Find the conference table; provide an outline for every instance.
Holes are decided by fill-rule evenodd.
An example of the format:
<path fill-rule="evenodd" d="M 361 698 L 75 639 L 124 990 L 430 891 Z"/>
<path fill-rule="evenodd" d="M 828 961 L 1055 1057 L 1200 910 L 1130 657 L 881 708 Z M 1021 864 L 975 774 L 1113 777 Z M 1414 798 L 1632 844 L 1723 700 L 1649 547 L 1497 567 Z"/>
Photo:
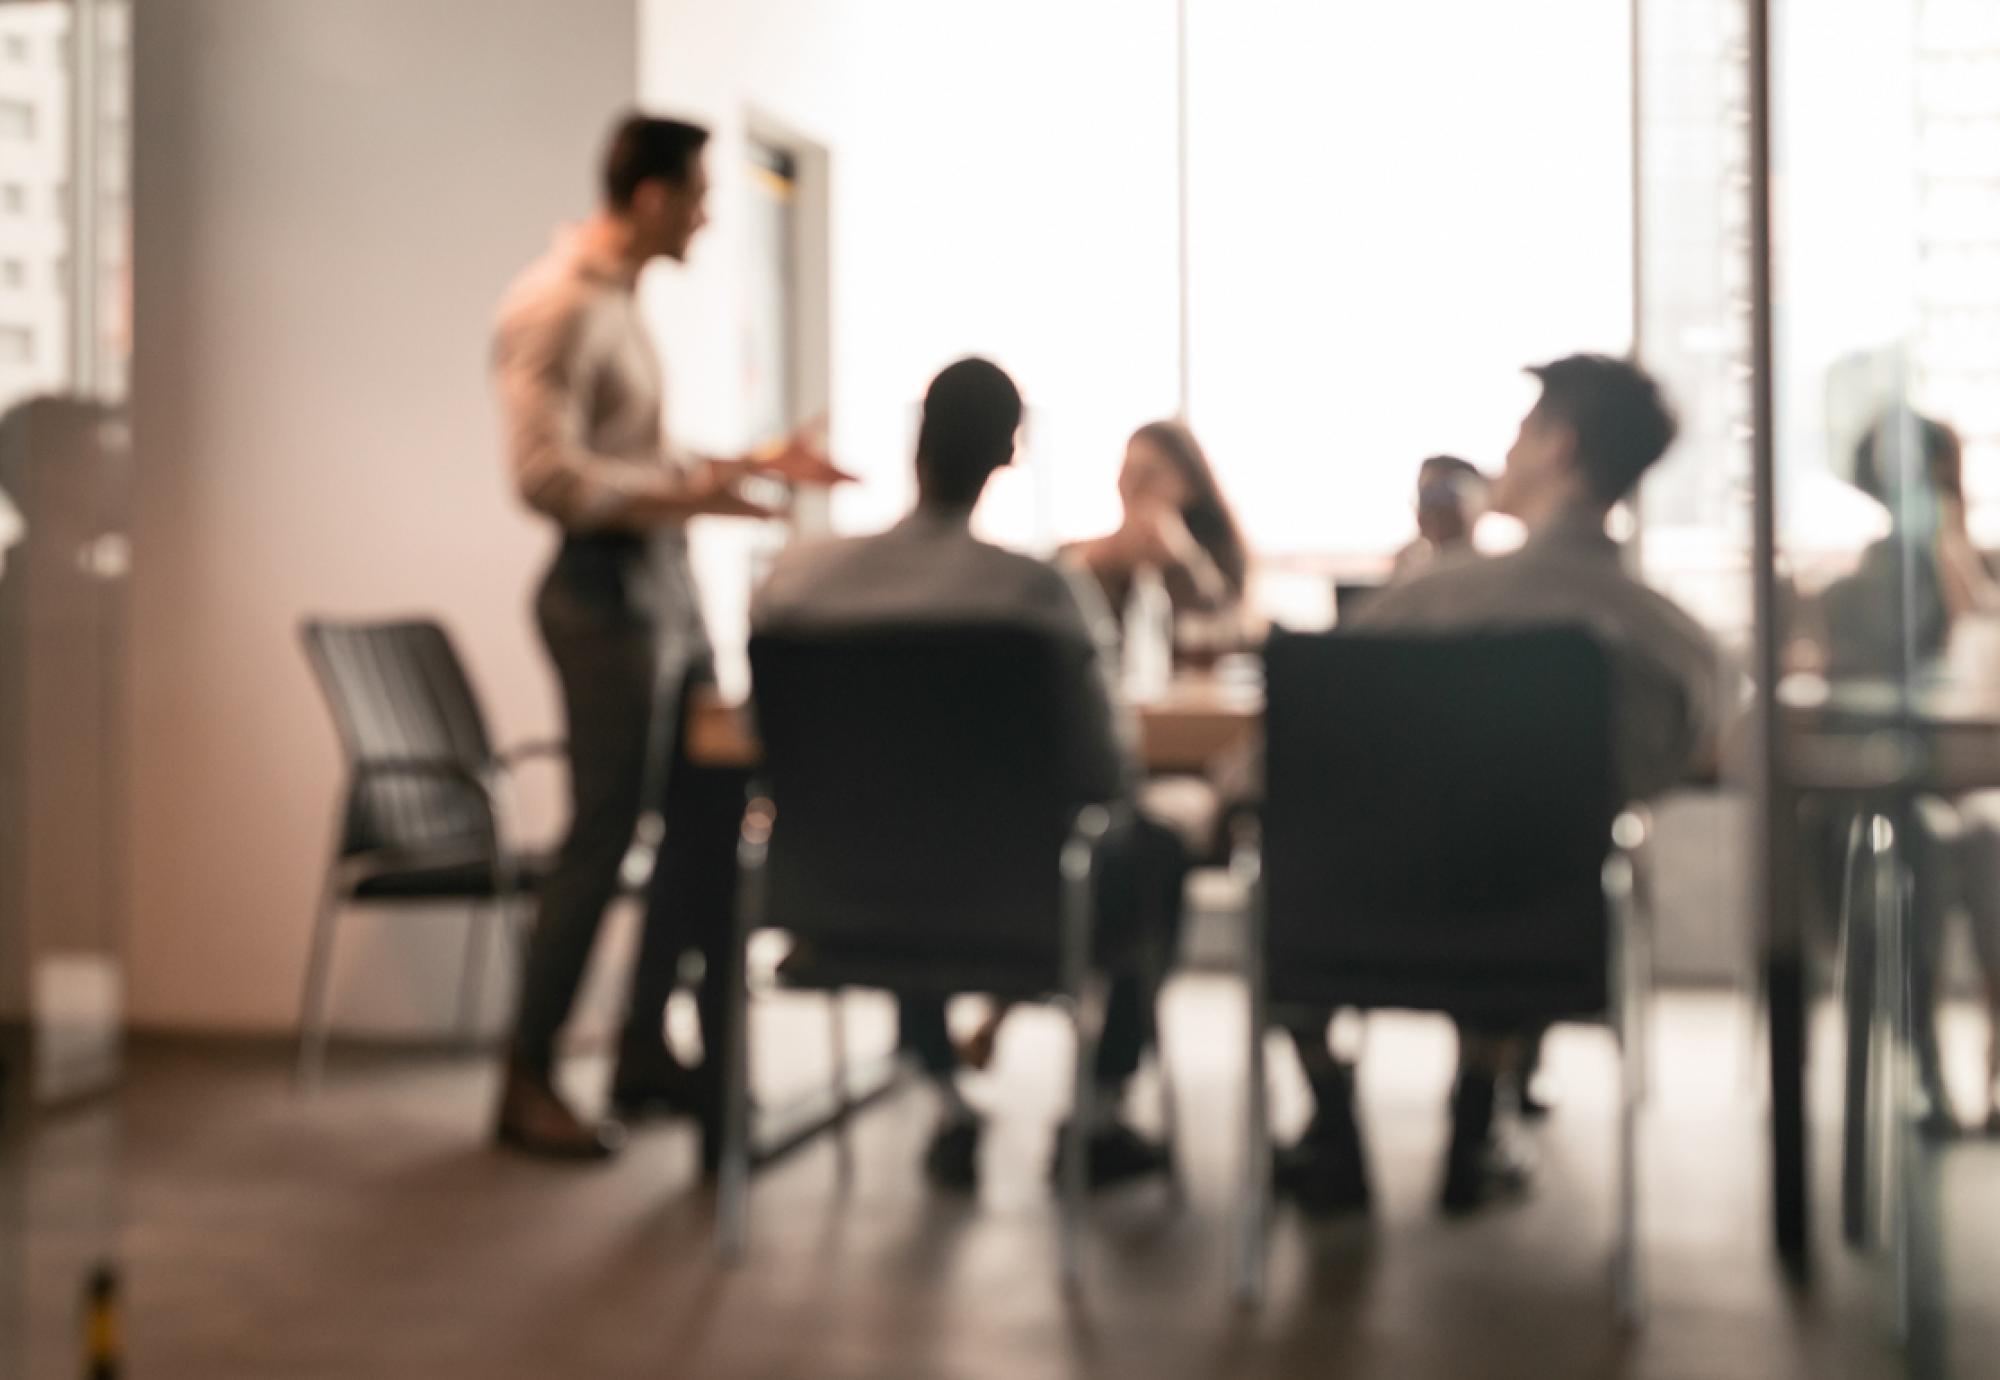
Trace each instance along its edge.
<path fill-rule="evenodd" d="M 1162 693 L 1129 706 L 1139 729 L 1138 757 L 1142 766 L 1151 774 L 1200 773 L 1251 739 L 1264 708 L 1261 686 L 1255 682 L 1211 673 L 1177 676 Z M 691 760 L 706 766 L 754 767 L 762 754 L 747 707 L 727 698 L 712 686 L 696 690 L 688 708 L 688 752 Z"/>
<path fill-rule="evenodd" d="M 1779 700 L 1786 731 L 1785 785 L 1796 792 L 1914 790 L 1947 796 L 2000 787 L 2000 686 L 1939 679 L 1908 689 L 1883 680 L 1832 685 L 1815 676 L 1794 675 L 1780 683 Z"/>
<path fill-rule="evenodd" d="M 1886 683 L 1831 687 L 1814 676 L 1791 676 L 1780 687 L 1779 700 L 1786 737 L 1786 789 L 1809 792 L 1915 789 L 1946 795 L 2000 786 L 2000 690 L 1944 682 L 1902 694 Z M 1150 774 L 1201 773 L 1252 739 L 1263 711 L 1262 687 L 1257 681 L 1211 674 L 1178 675 L 1160 695 L 1130 705 L 1139 730 L 1139 762 Z M 688 708 L 689 756 L 702 766 L 755 767 L 762 755 L 748 708 L 712 687 L 697 688 Z"/>

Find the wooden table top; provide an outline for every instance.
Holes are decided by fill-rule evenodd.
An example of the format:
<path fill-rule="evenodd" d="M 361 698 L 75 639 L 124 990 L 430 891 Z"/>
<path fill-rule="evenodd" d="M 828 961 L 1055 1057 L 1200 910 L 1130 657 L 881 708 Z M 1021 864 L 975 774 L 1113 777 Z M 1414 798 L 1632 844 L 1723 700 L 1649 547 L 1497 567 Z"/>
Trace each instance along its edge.
<path fill-rule="evenodd" d="M 1254 732 L 1263 709 L 1262 687 L 1208 677 L 1178 677 L 1160 698 L 1130 707 L 1139 724 L 1141 764 L 1151 772 L 1201 772 L 1219 757 L 1245 743 Z M 762 752 L 744 705 L 727 700 L 713 688 L 698 689 L 689 705 L 689 755 L 694 761 L 711 766 L 755 766 Z"/>
<path fill-rule="evenodd" d="M 1779 696 L 1788 726 L 1788 782 L 1794 789 L 1836 791 L 1915 790 L 1947 795 L 2000 787 L 2000 687 L 1940 680 L 1908 691 L 1888 681 L 1829 684 L 1817 677 L 1793 676 L 1781 683 Z"/>
<path fill-rule="evenodd" d="M 1795 677 L 1780 689 L 1788 730 L 1791 785 L 1806 790 L 1863 790 L 1913 788 L 1948 794 L 2000 786 L 2000 693 L 1983 687 L 1935 686 L 1900 700 L 1887 688 L 1827 688 Z M 1153 773 L 1200 772 L 1253 736 L 1264 708 L 1261 686 L 1207 676 L 1178 677 L 1160 698 L 1130 707 L 1139 724 L 1141 765 Z M 689 708 L 689 752 L 694 761 L 717 766 L 755 766 L 762 753 L 744 706 L 710 688 L 697 690 Z"/>

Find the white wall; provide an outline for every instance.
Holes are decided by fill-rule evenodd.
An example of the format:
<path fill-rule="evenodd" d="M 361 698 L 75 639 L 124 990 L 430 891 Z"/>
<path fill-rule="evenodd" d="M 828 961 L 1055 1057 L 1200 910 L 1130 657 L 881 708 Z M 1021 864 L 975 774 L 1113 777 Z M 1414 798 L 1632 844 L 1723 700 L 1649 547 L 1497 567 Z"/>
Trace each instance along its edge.
<path fill-rule="evenodd" d="M 137 16 L 135 437 L 139 456 L 131 679 L 132 859 L 131 1015 L 138 1024 L 280 1031 L 293 1023 L 309 922 L 338 787 L 335 742 L 295 638 L 301 616 L 437 612 L 457 633 L 504 741 L 553 729 L 553 687 L 533 641 L 525 602 L 550 538 L 515 506 L 504 482 L 484 368 L 489 313 L 509 276 L 544 246 L 554 221 L 589 209 L 592 166 L 608 114 L 634 97 L 634 0 L 339 0 L 147 0 Z M 399 1029 L 432 1027 L 447 1013 L 460 924 L 448 917 L 400 924 L 394 941 L 365 915 L 352 921 L 337 1000 L 351 1026 Z"/>
<path fill-rule="evenodd" d="M 880 526 L 907 504 L 915 404 L 931 373 L 962 352 L 987 352 L 1017 373 L 1033 409 L 1032 460 L 996 492 L 988 523 L 1014 540 L 1048 542 L 1060 486 L 1093 524 L 1111 518 L 1111 480 L 1127 431 L 1174 406 L 1171 11 L 1149 0 L 1076 8 L 1051 0 L 1013 6 L 648 0 L 635 56 L 633 0 L 293 4 L 286 0 L 152 0 L 138 32 L 136 431 L 142 455 L 134 597 L 132 1018 L 139 1024 L 267 1031 L 289 1028 L 339 776 L 332 734 L 295 642 L 301 615 L 436 611 L 455 629 L 504 739 L 553 730 L 552 690 L 524 610 L 548 537 L 513 505 L 502 480 L 483 365 L 488 316 L 500 288 L 562 218 L 588 209 L 590 169 L 607 115 L 640 88 L 650 105 L 714 125 L 715 220 L 687 269 L 657 269 L 643 287 L 670 367 L 670 423 L 683 441 L 721 449 L 746 444 L 737 367 L 743 279 L 735 234 L 741 139 L 751 116 L 793 128 L 833 150 L 833 441 L 868 482 L 839 499 L 842 526 Z M 433 1031 L 447 1022 L 460 925 L 448 919 L 386 925 L 362 912 L 348 922 L 335 993 L 345 1029 Z M 733 641 L 742 543 L 704 533 L 721 641 Z"/>

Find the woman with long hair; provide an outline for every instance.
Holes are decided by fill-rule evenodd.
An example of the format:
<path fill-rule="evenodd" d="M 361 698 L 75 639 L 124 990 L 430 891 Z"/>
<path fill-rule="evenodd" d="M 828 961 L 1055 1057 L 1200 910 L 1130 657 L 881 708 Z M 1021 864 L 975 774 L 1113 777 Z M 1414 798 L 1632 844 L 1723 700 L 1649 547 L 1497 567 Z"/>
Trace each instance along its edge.
<path fill-rule="evenodd" d="M 1248 552 L 1234 515 L 1222 494 L 1204 450 L 1184 423 L 1164 419 L 1140 427 L 1128 441 L 1118 483 L 1124 518 L 1115 532 L 1063 548 L 1062 559 L 1088 572 L 1100 587 L 1113 614 L 1121 618 L 1139 571 L 1149 566 L 1159 571 L 1176 615 L 1215 617 L 1238 633 L 1248 571 Z M 1150 780 L 1140 791 L 1140 812 L 1169 831 L 1186 854 L 1199 859 L 1215 850 L 1221 801 L 1212 783 L 1198 776 Z M 990 1063 L 1007 1004 L 992 1007 L 982 1024 L 957 1046 L 963 1063 L 978 1069 Z M 1222 649 L 1213 642 L 1204 651 Z"/>
<path fill-rule="evenodd" d="M 1161 420 L 1142 426 L 1129 438 L 1118 482 L 1124 517 L 1116 531 L 1066 548 L 1065 556 L 1094 575 L 1115 615 L 1123 610 L 1139 569 L 1149 566 L 1159 569 L 1176 613 L 1231 613 L 1241 604 L 1247 579 L 1248 553 L 1239 525 L 1219 486 L 1207 456 L 1189 428 L 1179 421 Z"/>

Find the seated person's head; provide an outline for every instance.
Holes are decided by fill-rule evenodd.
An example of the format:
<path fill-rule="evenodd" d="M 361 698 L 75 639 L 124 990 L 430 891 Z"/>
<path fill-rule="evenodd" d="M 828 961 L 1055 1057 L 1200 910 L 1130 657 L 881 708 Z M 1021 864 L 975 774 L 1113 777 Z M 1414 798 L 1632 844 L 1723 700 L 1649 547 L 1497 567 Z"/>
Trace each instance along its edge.
<path fill-rule="evenodd" d="M 1233 595 L 1241 593 L 1247 577 L 1247 546 L 1233 512 L 1223 494 L 1210 459 L 1188 426 L 1172 419 L 1148 423 L 1131 434 L 1118 478 L 1118 490 L 1129 522 L 1136 511 L 1165 508 L 1178 514 L 1187 530 L 1221 572 Z"/>
<path fill-rule="evenodd" d="M 927 506 L 967 508 L 975 505 L 991 473 L 1011 462 L 1023 411 L 1021 396 L 1009 375 L 991 362 L 974 356 L 950 364 L 933 379 L 926 393 L 916 455 L 919 500 Z"/>
<path fill-rule="evenodd" d="M 1854 484 L 1884 505 L 1900 520 L 1910 508 L 1909 499 L 1962 499 L 1962 450 L 1959 435 L 1948 425 L 1906 410 L 1892 409 L 1877 419 L 1857 445 L 1854 460 Z M 1912 440 L 1917 465 L 1903 462 L 1909 454 Z"/>
<path fill-rule="evenodd" d="M 1142 425 L 1130 438 L 1118 479 L 1120 498 L 1125 507 L 1154 505 L 1183 511 L 1214 494 L 1217 488 L 1207 458 L 1190 430 L 1179 421 L 1165 420 Z"/>
<path fill-rule="evenodd" d="M 1419 469 L 1416 511 L 1419 534 L 1434 546 L 1447 547 L 1468 542 L 1485 502 L 1486 478 L 1473 464 L 1457 456 L 1440 454 L 1425 458 Z"/>
<path fill-rule="evenodd" d="M 1678 425 L 1656 382 L 1636 365 L 1607 356 L 1581 353 L 1528 369 L 1542 384 L 1542 396 L 1525 418 L 1491 494 L 1492 507 L 1532 524 L 1565 511 L 1604 512 L 1627 496 L 1672 442 Z"/>

